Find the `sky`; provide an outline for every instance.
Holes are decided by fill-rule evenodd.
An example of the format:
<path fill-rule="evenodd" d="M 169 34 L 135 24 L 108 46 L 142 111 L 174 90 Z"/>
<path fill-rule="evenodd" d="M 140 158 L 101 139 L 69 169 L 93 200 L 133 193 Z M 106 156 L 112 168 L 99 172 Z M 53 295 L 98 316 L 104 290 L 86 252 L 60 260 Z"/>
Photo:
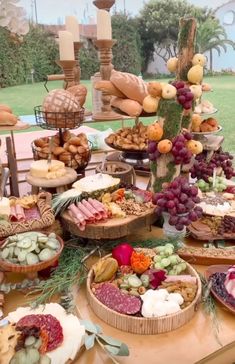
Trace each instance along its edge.
<path fill-rule="evenodd" d="M 19 5 L 23 6 L 26 10 L 29 18 L 33 19 L 35 22 L 35 3 L 36 5 L 38 22 L 48 24 L 63 24 L 66 15 L 75 15 L 81 23 L 88 23 L 91 21 L 95 22 L 96 16 L 96 7 L 93 5 L 92 0 L 20 0 Z M 132 15 L 136 15 L 143 6 L 145 0 L 116 0 L 116 4 L 112 7 L 118 11 L 126 9 L 126 11 Z M 226 0 L 215 0 L 211 1 L 199 0 L 187 0 L 191 3 L 198 6 L 206 6 L 215 8 L 220 5 L 227 2 Z"/>

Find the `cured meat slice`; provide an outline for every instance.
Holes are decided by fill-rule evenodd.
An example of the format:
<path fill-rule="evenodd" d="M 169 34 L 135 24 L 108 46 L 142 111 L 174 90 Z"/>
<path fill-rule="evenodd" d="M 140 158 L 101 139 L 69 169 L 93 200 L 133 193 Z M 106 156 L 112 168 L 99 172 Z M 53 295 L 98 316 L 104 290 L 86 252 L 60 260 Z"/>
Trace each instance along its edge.
<path fill-rule="evenodd" d="M 141 308 L 141 298 L 137 297 L 126 294 L 120 291 L 118 287 L 117 287 L 111 283 L 102 283 L 94 287 L 94 293 L 98 300 L 111 309 L 117 312 L 124 314 L 133 315 L 139 312 Z"/>
<path fill-rule="evenodd" d="M 71 210 L 68 210 L 69 215 L 81 231 L 84 231 L 85 229 L 86 223 L 85 219 L 83 223 L 81 223 L 81 221 L 76 218 Z"/>
<path fill-rule="evenodd" d="M 13 222 L 17 222 L 17 217 L 16 210 L 15 206 L 11 206 L 10 209 L 10 221 Z"/>
<path fill-rule="evenodd" d="M 94 219 L 94 214 L 85 207 L 82 202 L 79 202 L 77 205 L 78 208 L 85 218 L 86 219 Z"/>
<path fill-rule="evenodd" d="M 17 219 L 17 221 L 25 221 L 25 215 L 23 207 L 18 204 L 17 205 L 16 203 L 15 208 Z"/>
<path fill-rule="evenodd" d="M 29 209 L 24 210 L 25 218 L 25 220 L 33 220 L 40 219 L 41 217 L 40 213 L 37 207 L 35 207 L 37 206 L 33 207 Z"/>
<path fill-rule="evenodd" d="M 48 335 L 48 342 L 46 350 L 47 352 L 51 351 L 55 349 L 62 344 L 63 340 L 63 331 L 59 321 L 53 316 L 51 314 L 47 314 L 43 315 L 44 314 L 32 315 L 34 314 L 30 315 L 27 315 L 22 318 L 18 321 L 16 325 L 16 329 L 20 330 L 20 329 L 28 327 L 33 327 L 40 328 L 40 330 L 45 331 Z"/>
<path fill-rule="evenodd" d="M 85 200 L 83 200 L 83 205 L 95 216 L 96 220 L 101 220 L 103 217 L 99 210 L 96 208 L 89 202 Z"/>
<path fill-rule="evenodd" d="M 88 204 L 89 202 L 93 207 L 94 208 L 101 214 L 104 219 L 107 219 L 108 218 L 108 214 L 103 204 L 97 200 L 96 200 L 89 198 L 88 200 Z"/>

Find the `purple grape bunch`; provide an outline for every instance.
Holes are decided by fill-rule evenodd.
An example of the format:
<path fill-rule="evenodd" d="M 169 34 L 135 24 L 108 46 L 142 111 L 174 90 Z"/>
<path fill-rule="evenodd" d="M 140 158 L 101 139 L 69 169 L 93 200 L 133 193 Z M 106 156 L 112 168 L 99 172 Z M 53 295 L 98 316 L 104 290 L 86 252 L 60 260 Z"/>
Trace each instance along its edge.
<path fill-rule="evenodd" d="M 186 110 L 190 110 L 192 108 L 193 104 L 194 95 L 191 91 L 186 85 L 184 81 L 173 81 L 172 84 L 177 90 L 177 100 L 180 105 Z"/>
<path fill-rule="evenodd" d="M 202 215 L 202 208 L 196 204 L 200 203 L 200 199 L 198 196 L 198 188 L 189 184 L 187 179 L 183 177 L 177 177 L 164 189 L 160 192 L 153 195 L 153 203 L 157 205 L 157 213 L 160 214 L 163 212 L 168 212 L 170 216 L 169 220 L 169 224 L 175 227 L 178 231 L 182 231 L 184 227 L 190 225 L 190 223 L 198 220 Z"/>
<path fill-rule="evenodd" d="M 161 153 L 158 151 L 157 147 L 157 143 L 158 142 L 154 141 L 149 140 L 148 142 L 147 153 L 148 151 L 150 161 L 155 161 L 160 157 Z"/>
<path fill-rule="evenodd" d="M 192 140 L 192 135 L 188 132 L 186 132 L 182 134 L 175 137 L 172 141 L 172 148 L 171 152 L 174 158 L 175 165 L 176 164 L 186 164 L 190 163 L 191 159 L 193 155 L 191 151 L 187 148 L 187 142 L 191 140 Z"/>
<path fill-rule="evenodd" d="M 207 152 L 202 152 L 202 153 L 196 156 L 194 164 L 191 169 L 190 171 L 192 178 L 202 179 L 207 182 L 208 182 L 208 178 L 213 176 L 213 172 L 214 168 L 222 168 L 224 174 L 227 179 L 230 179 L 235 176 L 235 171 L 233 168 L 233 162 L 232 164 L 233 157 L 230 153 L 226 152 L 223 152 L 222 148 L 215 152 L 214 153 L 212 157 L 209 162 L 206 160 L 207 156 Z"/>

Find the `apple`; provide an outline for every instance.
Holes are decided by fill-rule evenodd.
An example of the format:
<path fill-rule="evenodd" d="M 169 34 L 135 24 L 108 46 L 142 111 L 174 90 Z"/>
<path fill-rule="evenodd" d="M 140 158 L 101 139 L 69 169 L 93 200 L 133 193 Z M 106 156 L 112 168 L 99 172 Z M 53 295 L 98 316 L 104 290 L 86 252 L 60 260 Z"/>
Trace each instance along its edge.
<path fill-rule="evenodd" d="M 191 85 L 190 88 L 191 92 L 194 94 L 194 98 L 195 100 L 201 97 L 202 95 L 202 86 L 200 85 Z"/>
<path fill-rule="evenodd" d="M 165 84 L 162 89 L 162 97 L 165 99 L 171 99 L 175 98 L 176 94 L 177 94 L 177 90 L 173 85 L 169 84 Z"/>
<path fill-rule="evenodd" d="M 192 60 L 192 62 L 193 66 L 198 65 L 202 66 L 203 68 L 206 65 L 207 61 L 206 57 L 202 54 L 198 53 L 199 54 L 195 54 Z"/>
<path fill-rule="evenodd" d="M 178 58 L 177 57 L 174 57 L 170 58 L 167 62 L 167 69 L 170 70 L 168 71 L 172 73 L 176 72 L 178 62 Z"/>
<path fill-rule="evenodd" d="M 147 90 L 150 96 L 155 97 L 161 97 L 162 93 L 162 87 L 160 83 L 156 81 L 152 81 L 154 82 L 149 82 L 147 86 Z"/>

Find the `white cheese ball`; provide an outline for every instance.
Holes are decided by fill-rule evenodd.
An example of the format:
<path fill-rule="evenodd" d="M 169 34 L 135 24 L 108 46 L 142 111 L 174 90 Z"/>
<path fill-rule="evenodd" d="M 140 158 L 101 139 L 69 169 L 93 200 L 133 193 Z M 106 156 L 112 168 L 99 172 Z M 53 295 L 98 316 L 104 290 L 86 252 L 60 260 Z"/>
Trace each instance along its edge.
<path fill-rule="evenodd" d="M 181 310 L 181 309 L 178 303 L 177 303 L 173 301 L 166 301 L 165 304 L 166 314 L 169 315 L 175 313 L 176 313 Z"/>
<path fill-rule="evenodd" d="M 153 302 L 153 301 L 149 299 L 150 300 L 145 300 L 142 306 L 141 312 L 143 317 L 147 317 L 146 318 L 150 317 L 154 317 Z"/>
<path fill-rule="evenodd" d="M 184 302 L 184 300 L 181 294 L 179 293 L 170 293 L 168 297 L 167 296 L 167 301 L 172 301 L 177 303 L 178 305 L 182 305 Z"/>
<path fill-rule="evenodd" d="M 163 301 L 167 300 L 167 299 L 169 295 L 168 291 L 165 289 L 161 289 L 153 291 L 155 292 L 154 295 L 155 300 L 163 302 Z"/>
<path fill-rule="evenodd" d="M 168 315 L 167 314 L 167 310 L 166 301 L 162 302 L 155 302 L 154 307 L 154 317 L 159 317 Z"/>

